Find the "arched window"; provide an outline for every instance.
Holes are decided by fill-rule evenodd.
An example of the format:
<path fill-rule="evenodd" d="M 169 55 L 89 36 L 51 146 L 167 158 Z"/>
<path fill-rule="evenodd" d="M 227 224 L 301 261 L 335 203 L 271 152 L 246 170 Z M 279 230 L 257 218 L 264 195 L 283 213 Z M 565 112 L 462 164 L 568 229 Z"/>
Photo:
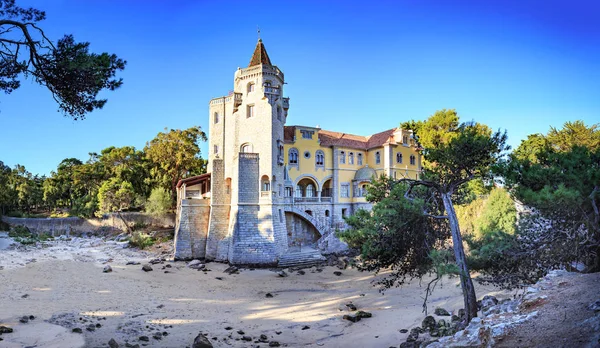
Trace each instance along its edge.
<path fill-rule="evenodd" d="M 345 157 L 346 155 L 344 151 L 341 151 L 340 154 L 340 162 L 341 164 L 345 164 L 346 162 L 346 157 Z"/>
<path fill-rule="evenodd" d="M 363 163 L 363 158 L 361 153 L 358 153 L 357 158 L 357 163 L 358 165 L 362 165 Z"/>
<path fill-rule="evenodd" d="M 218 112 L 215 112 L 213 116 L 214 120 L 214 122 L 215 124 L 219 122 L 219 116 Z"/>
<path fill-rule="evenodd" d="M 396 162 L 400 164 L 403 162 L 403 155 L 401 153 L 397 153 L 396 158 Z"/>
<path fill-rule="evenodd" d="M 317 150 L 315 156 L 315 163 L 317 167 L 323 167 L 324 165 L 324 152 L 321 150 Z"/>
<path fill-rule="evenodd" d="M 416 157 L 413 155 L 411 155 L 410 158 L 410 163 L 411 165 L 415 165 L 416 161 Z"/>
<path fill-rule="evenodd" d="M 261 191 L 270 191 L 271 189 L 269 178 L 267 175 L 263 175 L 261 179 Z"/>
<path fill-rule="evenodd" d="M 349 154 L 349 164 L 352 164 L 353 166 L 354 162 L 354 154 L 355 153 L 351 152 Z"/>
<path fill-rule="evenodd" d="M 245 153 L 251 153 L 252 151 L 252 145 L 249 143 L 244 143 L 240 148 L 240 152 Z"/>
<path fill-rule="evenodd" d="M 255 86 L 254 82 L 250 82 L 249 84 L 248 82 L 247 88 L 247 92 L 249 93 L 254 91 L 255 90 Z"/>
<path fill-rule="evenodd" d="M 306 187 L 306 197 L 315 197 L 315 189 L 313 184 L 308 184 Z"/>
<path fill-rule="evenodd" d="M 375 162 L 376 164 L 380 164 L 381 160 L 380 152 L 378 150 L 375 154 Z"/>
<path fill-rule="evenodd" d="M 298 150 L 294 148 L 291 148 L 288 153 L 288 161 L 290 165 L 298 165 Z"/>

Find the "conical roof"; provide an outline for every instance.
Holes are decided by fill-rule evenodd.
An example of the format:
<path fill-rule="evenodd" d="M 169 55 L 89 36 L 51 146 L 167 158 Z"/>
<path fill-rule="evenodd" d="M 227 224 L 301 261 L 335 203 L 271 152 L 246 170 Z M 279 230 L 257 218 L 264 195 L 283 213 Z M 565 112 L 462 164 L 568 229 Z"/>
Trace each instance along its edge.
<path fill-rule="evenodd" d="M 248 67 L 256 66 L 257 65 L 262 64 L 271 66 L 272 64 L 262 41 L 262 39 L 259 39 L 258 41 L 250 62 Z"/>

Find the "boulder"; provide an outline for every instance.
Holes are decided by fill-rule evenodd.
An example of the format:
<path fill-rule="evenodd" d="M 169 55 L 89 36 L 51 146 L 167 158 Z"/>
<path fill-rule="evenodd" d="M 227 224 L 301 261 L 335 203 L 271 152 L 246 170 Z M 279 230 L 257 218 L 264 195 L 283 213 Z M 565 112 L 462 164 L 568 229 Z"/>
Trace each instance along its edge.
<path fill-rule="evenodd" d="M 279 347 L 280 345 L 281 344 L 277 341 L 270 341 L 269 343 L 269 347 Z"/>
<path fill-rule="evenodd" d="M 13 331 L 13 329 L 9 327 L 4 326 L 0 326 L 0 335 L 3 334 L 8 333 L 12 333 Z"/>
<path fill-rule="evenodd" d="M 119 345 L 114 338 L 110 338 L 112 339 L 108 342 L 109 347 L 112 348 L 118 348 L 119 346 Z"/>
<path fill-rule="evenodd" d="M 205 268 L 205 264 L 204 264 L 199 260 L 195 259 L 195 260 L 190 261 L 187 265 L 188 268 L 197 269 L 201 269 Z"/>
<path fill-rule="evenodd" d="M 285 271 L 281 270 L 283 271 L 280 271 L 277 273 L 279 277 L 287 277 L 288 275 Z"/>
<path fill-rule="evenodd" d="M 357 322 L 361 320 L 361 318 L 355 315 L 345 315 L 344 314 L 343 319 L 346 320 L 353 322 Z"/>
<path fill-rule="evenodd" d="M 417 340 L 419 336 L 419 328 L 414 328 L 412 329 L 411 329 L 406 341 L 407 342 L 413 342 L 417 341 Z"/>
<path fill-rule="evenodd" d="M 351 311 L 356 311 L 357 309 L 357 307 L 352 303 L 347 303 L 345 306 Z"/>
<path fill-rule="evenodd" d="M 209 339 L 201 333 L 194 339 L 193 345 L 192 343 L 192 348 L 213 348 L 213 346 Z"/>
<path fill-rule="evenodd" d="M 18 320 L 22 323 L 27 323 L 29 322 L 29 318 L 28 316 L 24 316 Z"/>
<path fill-rule="evenodd" d="M 334 271 L 333 274 L 337 276 L 341 276 L 342 274 L 342 272 L 338 271 Z"/>
<path fill-rule="evenodd" d="M 450 316 L 451 314 L 446 310 L 442 308 L 438 307 L 439 308 L 435 308 L 434 314 L 438 316 Z"/>
<path fill-rule="evenodd" d="M 369 312 L 362 311 L 358 311 L 356 314 L 357 317 L 360 318 L 371 318 L 372 316 L 373 315 Z"/>
<path fill-rule="evenodd" d="M 144 266 L 143 264 L 142 270 L 146 272 L 152 271 L 153 270 L 151 266 L 149 264 L 145 264 Z"/>
<path fill-rule="evenodd" d="M 436 322 L 433 316 L 426 316 L 423 320 L 421 325 L 423 329 L 429 330 L 433 330 L 436 326 Z"/>
<path fill-rule="evenodd" d="M 497 305 L 499 301 L 498 300 L 496 297 L 488 295 L 485 295 L 481 301 L 481 309 L 484 310 L 490 307 Z"/>
<path fill-rule="evenodd" d="M 239 274 L 239 270 L 238 267 L 234 266 L 230 266 L 223 272 L 231 275 L 234 274 Z"/>
<path fill-rule="evenodd" d="M 112 272 L 112 269 L 110 265 L 106 265 L 103 269 L 104 274 L 105 273 L 109 273 Z"/>

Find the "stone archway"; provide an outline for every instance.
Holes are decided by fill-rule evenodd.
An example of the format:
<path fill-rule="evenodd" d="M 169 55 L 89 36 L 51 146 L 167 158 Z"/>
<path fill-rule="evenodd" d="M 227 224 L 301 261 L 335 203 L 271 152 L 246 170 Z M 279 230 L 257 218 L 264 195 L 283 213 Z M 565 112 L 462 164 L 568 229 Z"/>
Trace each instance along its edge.
<path fill-rule="evenodd" d="M 302 211 L 296 208 L 295 208 L 285 210 L 286 224 L 288 235 L 288 246 L 291 251 L 298 251 L 303 247 L 307 246 L 316 248 L 318 240 L 324 235 L 324 227 L 320 225 L 316 219 L 310 215 L 311 211 Z"/>

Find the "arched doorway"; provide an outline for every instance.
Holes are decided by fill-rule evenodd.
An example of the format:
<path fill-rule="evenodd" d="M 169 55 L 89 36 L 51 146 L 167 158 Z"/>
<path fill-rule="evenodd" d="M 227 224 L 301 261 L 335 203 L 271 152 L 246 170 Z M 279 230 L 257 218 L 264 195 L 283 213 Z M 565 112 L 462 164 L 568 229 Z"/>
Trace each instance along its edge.
<path fill-rule="evenodd" d="M 304 248 L 308 247 L 313 248 L 317 248 L 317 241 L 321 238 L 321 234 L 315 226 L 312 218 L 309 214 L 290 211 L 285 212 L 287 235 L 288 233 L 288 247 L 290 252 L 295 252 L 300 251 Z"/>
<path fill-rule="evenodd" d="M 295 192 L 295 201 L 316 202 L 318 201 L 318 186 L 316 182 L 311 178 L 305 177 L 300 180 L 296 185 Z"/>

